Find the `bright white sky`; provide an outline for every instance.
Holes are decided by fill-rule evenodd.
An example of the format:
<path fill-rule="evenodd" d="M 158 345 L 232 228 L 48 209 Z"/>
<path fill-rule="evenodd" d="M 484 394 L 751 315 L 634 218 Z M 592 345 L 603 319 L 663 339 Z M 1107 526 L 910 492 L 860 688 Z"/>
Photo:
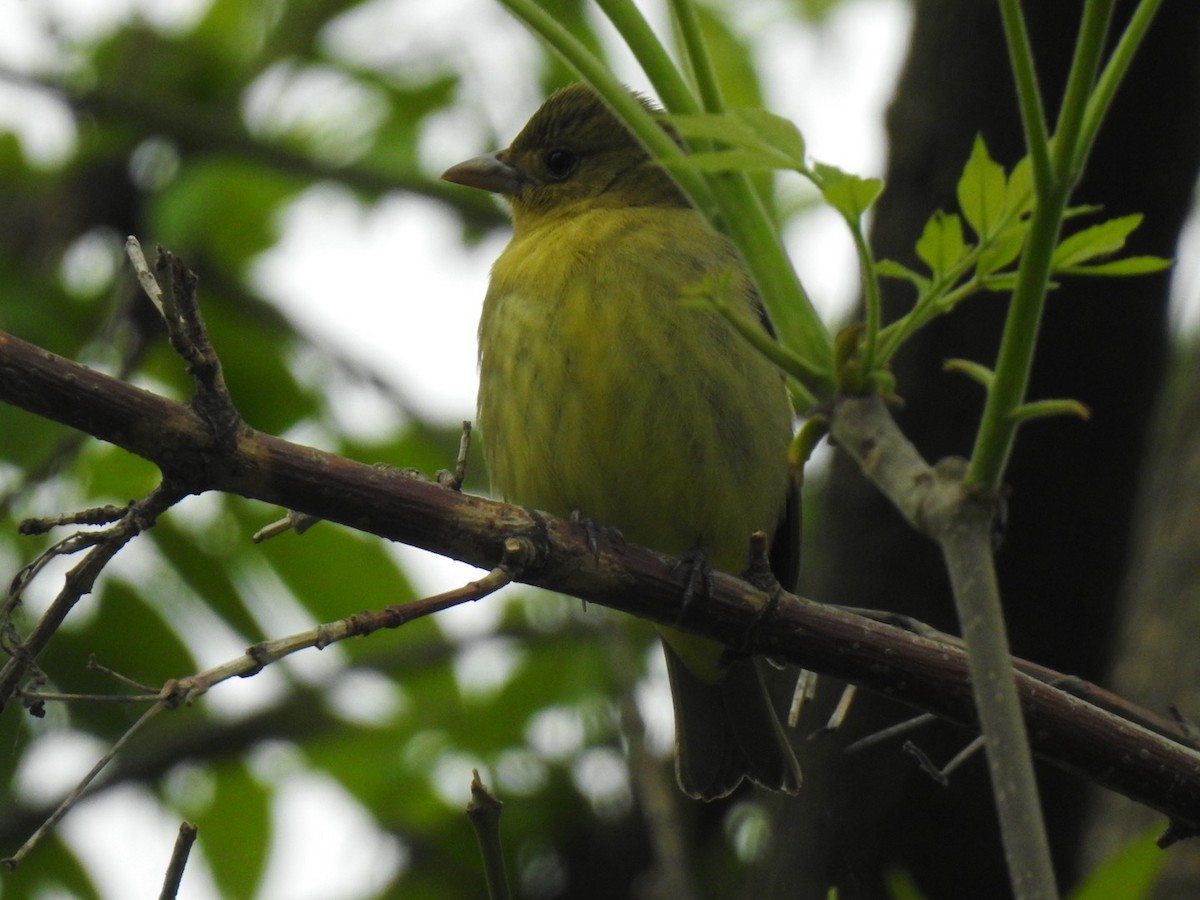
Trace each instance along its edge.
<path fill-rule="evenodd" d="M 505 243 L 503 235 L 464 249 L 457 222 L 434 204 L 398 194 L 367 205 L 334 186 L 316 188 L 294 203 L 283 218 L 283 240 L 254 267 L 255 283 L 308 332 L 356 355 L 393 380 L 425 417 L 451 422 L 473 417 L 476 385 L 474 333 L 490 265 Z M 792 23 L 781 0 L 740 3 L 742 28 L 757 44 L 771 109 L 798 122 L 813 157 L 863 175 L 884 174 L 882 118 L 909 30 L 909 11 L 903 0 L 848 0 L 817 32 Z M 525 63 L 533 40 L 491 0 L 376 0 L 342 22 L 327 38 L 333 55 L 419 77 L 451 66 L 464 76 L 461 108 L 432 124 L 421 156 L 431 175 L 486 149 L 490 132 L 512 137 L 541 100 Z M 284 750 L 266 748 L 253 763 L 263 780 L 285 786 L 277 813 L 285 823 L 304 820 L 292 810 L 317 803 L 325 820 L 336 809 L 346 854 L 372 852 L 370 865 L 345 865 L 351 857 L 326 843 L 272 861 L 267 896 L 300 900 L 346 896 L 346 875 L 404 865 L 400 849 L 379 839 L 356 806 L 330 785 L 315 783 Z M 131 790 L 79 810 L 67 819 L 63 832 L 102 876 L 108 898 L 155 895 L 177 826 L 148 796 Z M 60 61 L 56 33 L 86 40 L 137 14 L 167 29 L 192 21 L 206 0 L 0 0 L 0 66 L 19 72 L 53 71 Z M 845 310 L 857 294 L 852 249 L 834 215 L 814 216 L 786 236 L 806 287 L 831 320 Z M 310 73 L 300 80 L 278 69 L 265 77 L 243 107 L 263 127 L 325 115 L 348 102 L 365 128 L 378 111 L 335 79 Z M 50 167 L 69 154 L 75 137 L 71 115 L 55 98 L 0 81 L 0 127 L 17 131 L 30 158 Z M 94 759 L 99 748 L 50 741 L 42 758 L 41 784 L 53 772 L 76 771 Z M 181 898 L 218 896 L 199 859 L 187 873 Z M 462 569 L 439 562 L 420 571 L 430 591 L 463 581 Z M 464 615 L 444 617 L 444 626 L 475 634 L 491 624 L 484 603 Z M 367 399 L 344 416 L 346 429 L 369 430 L 382 412 Z M 645 90 L 649 84 L 626 56 L 617 73 L 631 86 Z M 1198 274 L 1181 262 L 1179 276 L 1195 295 Z M 321 835 L 287 834 L 285 843 L 303 848 Z M 645 0 L 645 6 L 661 21 L 661 3 Z"/>

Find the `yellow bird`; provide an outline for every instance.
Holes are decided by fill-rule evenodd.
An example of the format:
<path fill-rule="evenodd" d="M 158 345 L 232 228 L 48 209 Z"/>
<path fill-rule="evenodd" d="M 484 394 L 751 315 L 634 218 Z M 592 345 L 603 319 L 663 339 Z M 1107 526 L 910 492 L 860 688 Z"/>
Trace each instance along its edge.
<path fill-rule="evenodd" d="M 577 512 L 621 531 L 627 540 L 671 555 L 705 559 L 716 569 L 737 573 L 747 569 L 750 534 L 757 529 L 775 535 L 771 564 L 784 587 L 793 588 L 798 562 L 798 509 L 786 462 L 794 415 L 781 376 L 717 313 L 684 305 L 684 290 L 711 274 L 732 273 L 734 299 L 769 326 L 734 245 L 712 228 L 588 85 L 579 83 L 551 95 L 507 149 L 452 166 L 443 179 L 500 194 L 510 203 L 514 234 L 493 268 L 479 328 L 480 370 L 478 422 L 492 485 L 506 500 L 561 515 Z M 683 792 L 707 800 L 728 795 L 745 777 L 769 789 L 794 793 L 800 786 L 800 770 L 753 659 L 732 655 L 716 642 L 662 628 L 676 717 L 676 774 Z"/>

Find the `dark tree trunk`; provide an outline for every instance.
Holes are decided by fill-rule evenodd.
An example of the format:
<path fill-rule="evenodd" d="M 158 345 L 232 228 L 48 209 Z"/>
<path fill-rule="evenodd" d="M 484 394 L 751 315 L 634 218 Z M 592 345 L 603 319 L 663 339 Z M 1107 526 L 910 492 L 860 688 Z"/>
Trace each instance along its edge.
<path fill-rule="evenodd" d="M 1173 706 L 1194 722 L 1200 710 L 1200 660 L 1195 641 L 1200 632 L 1200 345 L 1194 344 L 1178 357 L 1159 403 L 1136 509 L 1129 569 L 1124 583 L 1110 683 L 1116 691 L 1152 709 L 1165 710 Z M 1149 831 L 1161 833 L 1165 827 L 1161 816 L 1121 796 L 1094 789 L 1079 857 L 1085 870 Z M 1167 850 L 1164 870 L 1152 895 L 1157 900 L 1189 900 L 1200 895 L 1200 844 L 1193 840 Z"/>
<path fill-rule="evenodd" d="M 1147 426 L 1165 360 L 1168 275 L 1131 279 L 1066 281 L 1049 299 L 1030 397 L 1077 397 L 1093 410 L 1090 422 L 1057 417 L 1024 428 L 1006 479 L 1012 490 L 1005 541 L 996 560 L 1015 653 L 1086 678 L 1103 680 L 1110 655 L 1119 594 L 1127 563 L 1133 502 Z M 782 814 L 783 856 L 772 870 L 776 897 L 817 896 L 822 884 L 839 884 L 842 898 L 882 897 L 885 870 L 907 869 L 928 898 L 1005 898 L 1009 890 L 984 760 L 977 757 L 939 788 L 895 742 L 852 757 L 839 757 L 837 747 L 909 714 L 881 698 L 860 699 L 841 735 L 810 743 L 804 796 Z M 933 209 L 955 209 L 955 184 L 976 133 L 984 135 L 993 156 L 1009 168 L 1025 152 L 997 5 L 993 0 L 918 0 L 912 48 L 888 118 L 891 163 L 874 233 L 878 254 L 916 265 L 911 245 Z M 1143 211 L 1147 221 L 1131 240 L 1132 252 L 1171 256 L 1192 197 L 1200 149 L 1200 3 L 1167 0 L 1102 132 L 1076 203 L 1104 203 L 1106 217 Z M 913 534 L 845 458 L 838 458 L 813 519 L 814 538 L 806 549 L 806 593 L 822 601 L 898 610 L 953 630 L 953 608 L 941 560 L 933 544 Z M 969 453 L 983 398 L 975 382 L 941 370 L 942 361 L 955 356 L 993 365 L 1006 298 L 982 295 L 925 331 L 896 359 L 901 425 L 928 459 Z M 1024 4 L 1050 117 L 1070 63 L 1082 3 L 1059 0 Z M 1042 771 L 1043 798 L 1062 887 L 1074 883 L 1084 784 L 1057 771 Z M 944 764 L 970 737 L 947 727 L 932 727 L 912 736 L 936 764 Z M 908 288 L 891 285 L 886 308 L 894 318 L 912 298 Z M 1118 24 L 1134 4 L 1118 4 Z"/>

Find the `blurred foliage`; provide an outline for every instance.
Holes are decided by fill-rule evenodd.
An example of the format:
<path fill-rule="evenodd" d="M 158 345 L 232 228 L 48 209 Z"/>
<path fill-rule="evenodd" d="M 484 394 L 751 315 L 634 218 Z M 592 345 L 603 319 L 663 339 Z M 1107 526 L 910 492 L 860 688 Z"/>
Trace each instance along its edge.
<path fill-rule="evenodd" d="M 27 92 L 55 97 L 69 108 L 76 136 L 64 159 L 31 162 L 15 134 L 0 134 L 0 327 L 40 346 L 183 398 L 191 388 L 150 307 L 135 289 L 121 250 L 125 234 L 170 248 L 201 276 L 203 310 L 236 403 L 249 424 L 270 433 L 321 434 L 326 450 L 431 472 L 454 464 L 458 425 L 424 420 L 404 405 L 402 389 L 360 363 L 319 346 L 257 292 L 248 274 L 257 257 L 276 245 L 287 205 L 317 184 L 341 184 L 368 206 L 395 194 L 435 198 L 460 215 L 467 235 L 504 224 L 494 204 L 446 187 L 419 164 L 427 124 L 455 110 L 470 62 L 463 48 L 430 51 L 418 60 L 340 53 L 330 35 L 352 15 L 401 22 L 414 4 L 336 0 L 296 3 L 213 0 L 192 22 L 165 27 L 130 14 L 82 40 L 46 12 L 33 15 L 55 52 L 33 72 L 0 71 L 0 78 Z M 301 829 L 327 836 L 339 823 L 314 812 L 311 821 L 283 823 L 277 805 L 282 788 L 304 775 L 334 783 L 372 822 L 391 859 L 356 859 L 343 896 L 478 897 L 484 888 L 473 835 L 463 815 L 472 765 L 507 802 L 502 828 L 520 897 L 628 897 L 653 866 L 644 813 L 631 798 L 626 771 L 607 790 L 588 784 L 587 766 L 625 758 L 616 723 L 616 697 L 638 679 L 613 673 L 604 640 L 634 641 L 635 659 L 649 658 L 650 636 L 562 599 L 533 596 L 505 606 L 494 637 L 459 639 L 429 619 L 276 666 L 247 683 L 223 684 L 188 708 L 161 717 L 118 758 L 101 793 L 130 783 L 148 788 L 169 822 L 186 818 L 200 825 L 196 850 L 222 897 L 258 896 L 280 835 Z M 235 657 L 249 643 L 416 596 L 400 562 L 380 540 L 328 524 L 255 546 L 249 536 L 281 513 L 233 496 L 185 501 L 121 555 L 40 658 L 48 690 L 112 694 L 126 687 L 87 665 L 91 658 L 150 687 Z M 6 581 L 50 542 L 16 535 L 18 519 L 142 496 L 156 484 L 157 471 L 146 462 L 9 407 L 0 406 L 0 570 Z M 50 703 L 45 719 L 31 718 L 13 703 L 2 713 L 0 853 L 14 852 L 62 793 L 44 788 L 40 754 L 52 743 L 76 738 L 89 761 L 133 722 L 141 710 L 127 704 Z M 107 896 L 76 843 L 56 834 L 0 882 L 1 897 Z M 679 802 L 676 811 L 714 892 L 732 888 L 741 870 L 718 805 L 702 809 Z M 727 95 L 740 106 L 762 98 L 752 53 L 723 6 L 705 7 L 702 27 L 717 48 Z M 396 411 L 394 432 L 371 440 L 340 436 L 329 384 L 340 379 L 376 393 Z M 602 48 L 594 5 L 578 0 L 548 3 L 591 47 Z M 541 93 L 572 78 L 560 62 L 544 54 L 528 61 L 528 91 Z M 154 850 L 135 846 L 104 864 L 120 871 L 148 853 L 166 863 L 175 830 L 167 828 Z M 18 626 L 26 631 L 56 586 L 31 592 Z M 266 748 L 298 751 L 282 775 L 261 763 Z M 560 754 L 530 737 L 541 727 L 566 734 Z M 338 379 L 304 377 L 299 361 L 338 374 Z M 493 659 L 489 676 L 469 675 L 471 660 Z M 803 16 L 819 16 L 828 3 L 794 3 Z M 311 865 L 336 873 L 344 862 L 332 854 Z"/>

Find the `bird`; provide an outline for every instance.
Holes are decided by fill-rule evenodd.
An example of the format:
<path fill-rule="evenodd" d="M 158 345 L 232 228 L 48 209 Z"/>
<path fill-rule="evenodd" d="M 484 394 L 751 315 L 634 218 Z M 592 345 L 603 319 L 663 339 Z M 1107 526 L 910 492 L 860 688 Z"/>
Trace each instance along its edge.
<path fill-rule="evenodd" d="M 731 241 L 713 228 L 589 84 L 580 81 L 551 94 L 507 148 L 454 165 L 441 176 L 449 182 L 499 194 L 510 208 L 513 236 L 492 267 L 479 325 L 479 386 L 477 422 L 493 490 L 506 501 L 615 528 L 625 540 L 707 567 L 737 574 L 747 569 L 751 533 L 760 530 L 772 536 L 771 567 L 782 586 L 794 590 L 799 556 L 798 495 L 786 459 L 795 419 L 783 378 L 717 311 L 683 303 L 684 290 L 713 275 L 729 279 L 731 304 L 770 327 L 745 266 Z M 760 662 L 711 640 L 661 626 L 676 723 L 675 768 L 680 789 L 690 797 L 708 801 L 727 796 L 746 779 L 775 792 L 797 793 L 801 780 L 799 765 L 765 687 Z M 633 94 L 672 133 L 654 103 Z"/>

